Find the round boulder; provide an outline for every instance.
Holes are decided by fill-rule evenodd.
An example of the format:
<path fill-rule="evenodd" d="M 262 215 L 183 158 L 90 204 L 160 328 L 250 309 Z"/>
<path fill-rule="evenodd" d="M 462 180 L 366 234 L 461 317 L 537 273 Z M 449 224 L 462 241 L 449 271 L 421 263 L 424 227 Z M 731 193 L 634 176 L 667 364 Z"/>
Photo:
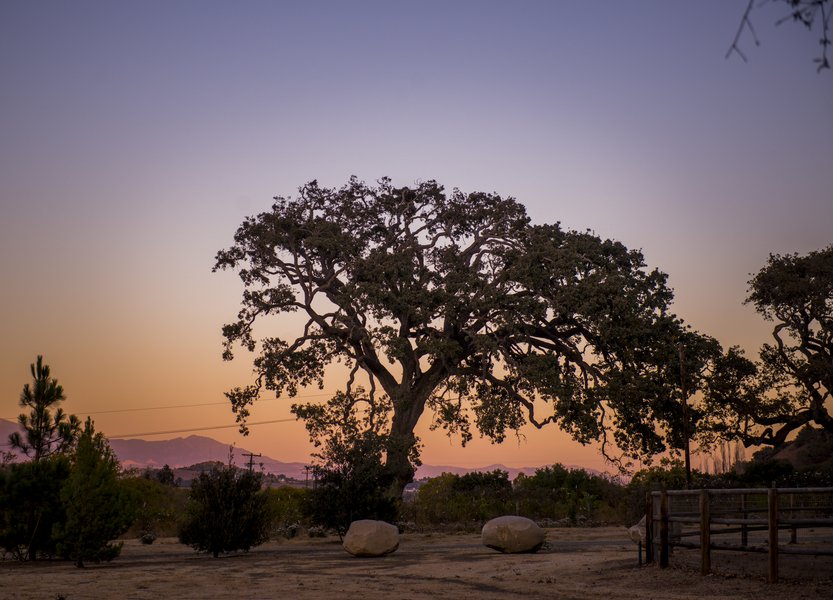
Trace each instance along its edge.
<path fill-rule="evenodd" d="M 540 549 L 545 539 L 545 531 L 533 521 L 527 518 L 518 516 L 501 516 L 489 521 L 483 526 L 481 535 L 482 543 L 486 546 L 504 553 L 533 553 Z"/>
<path fill-rule="evenodd" d="M 346 551 L 354 556 L 361 557 L 375 557 L 393 553 L 399 546 L 399 532 L 396 526 L 382 521 L 370 520 L 359 520 L 352 522 L 343 540 L 343 546 Z"/>

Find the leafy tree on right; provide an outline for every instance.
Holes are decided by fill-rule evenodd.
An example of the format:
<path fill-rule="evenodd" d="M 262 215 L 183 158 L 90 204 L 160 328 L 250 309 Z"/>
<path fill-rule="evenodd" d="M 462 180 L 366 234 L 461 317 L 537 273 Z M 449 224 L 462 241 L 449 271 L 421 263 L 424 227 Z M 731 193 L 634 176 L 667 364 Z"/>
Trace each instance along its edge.
<path fill-rule="evenodd" d="M 833 387 L 833 244 L 827 248 L 805 254 L 770 255 L 766 265 L 750 280 L 748 300 L 765 319 L 773 323 L 772 342 L 762 346 L 756 375 L 732 382 L 732 376 L 718 374 L 717 380 L 723 377 L 725 384 L 734 383 L 738 393 L 719 396 L 723 400 L 715 401 L 715 395 L 706 404 L 707 421 L 703 428 L 729 439 L 740 439 L 746 446 L 759 445 L 781 446 L 794 431 L 806 425 L 821 427 L 833 433 L 833 418 L 830 413 L 831 391 Z"/>

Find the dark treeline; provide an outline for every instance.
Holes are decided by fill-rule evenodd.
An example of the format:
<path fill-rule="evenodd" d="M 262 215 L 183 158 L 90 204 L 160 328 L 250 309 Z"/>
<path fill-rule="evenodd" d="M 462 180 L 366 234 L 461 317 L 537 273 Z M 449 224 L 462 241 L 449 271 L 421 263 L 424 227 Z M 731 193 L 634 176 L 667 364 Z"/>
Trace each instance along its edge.
<path fill-rule="evenodd" d="M 68 489 L 77 489 L 79 479 L 72 485 L 74 464 L 71 458 L 59 454 L 46 460 L 5 465 L 0 470 L 0 540 L 5 556 L 22 560 L 52 558 L 95 561 L 117 557 L 121 539 L 136 538 L 149 545 L 158 537 L 179 537 L 180 541 L 210 555 L 249 549 L 269 539 L 344 532 L 352 519 L 383 517 L 407 530 L 478 530 L 486 520 L 509 513 L 524 516 L 550 527 L 610 525 L 631 525 L 642 517 L 646 493 L 662 488 L 677 489 L 685 487 L 685 467 L 677 460 L 639 471 L 628 481 L 554 464 L 510 480 L 507 471 L 476 472 L 460 475 L 447 473 L 424 481 L 398 506 L 384 508 L 384 516 L 378 513 L 382 499 L 353 498 L 367 493 L 359 481 L 337 491 L 325 485 L 265 487 L 263 475 L 230 465 L 215 465 L 193 481 L 190 488 L 178 487 L 166 470 L 123 471 L 111 482 L 108 494 L 87 490 L 84 519 L 79 522 L 79 502 L 73 507 Z M 694 471 L 694 486 L 700 488 L 833 485 L 833 470 L 829 467 L 797 470 L 787 462 L 776 460 L 753 460 L 716 475 Z M 100 540 L 92 547 L 77 549 L 71 541 L 86 536 Z M 103 510 L 102 502 L 110 502 L 112 511 Z M 86 530 L 78 532 L 82 521 Z"/>
<path fill-rule="evenodd" d="M 541 521 L 560 521 L 560 525 L 619 522 L 616 511 L 623 494 L 623 485 L 610 477 L 592 474 L 580 469 L 569 469 L 559 464 L 536 470 L 535 474 L 528 476 L 521 474 L 511 482 L 507 472 L 498 470 L 486 473 L 474 472 L 463 475 L 445 474 L 427 481 L 419 488 L 411 502 L 404 505 L 403 516 L 418 526 L 481 524 L 494 517 L 509 514 L 517 514 Z"/>

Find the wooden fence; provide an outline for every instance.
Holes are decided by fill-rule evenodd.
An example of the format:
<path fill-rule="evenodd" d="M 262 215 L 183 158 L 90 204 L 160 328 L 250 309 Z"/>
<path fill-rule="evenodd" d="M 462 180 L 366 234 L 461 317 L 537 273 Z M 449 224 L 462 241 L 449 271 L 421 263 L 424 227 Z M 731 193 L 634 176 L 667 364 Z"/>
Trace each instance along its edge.
<path fill-rule="evenodd" d="M 646 502 L 646 562 L 658 562 L 660 567 L 668 566 L 671 547 L 700 548 L 700 573 L 705 575 L 711 572 L 711 550 L 720 550 L 767 553 L 768 558 L 768 583 L 778 582 L 778 554 L 833 555 L 833 544 L 828 540 L 814 540 L 810 535 L 807 542 L 820 541 L 817 545 L 798 543 L 799 530 L 833 527 L 833 488 L 771 488 L 675 490 L 652 492 Z M 788 543 L 779 543 L 779 531 L 789 533 Z"/>

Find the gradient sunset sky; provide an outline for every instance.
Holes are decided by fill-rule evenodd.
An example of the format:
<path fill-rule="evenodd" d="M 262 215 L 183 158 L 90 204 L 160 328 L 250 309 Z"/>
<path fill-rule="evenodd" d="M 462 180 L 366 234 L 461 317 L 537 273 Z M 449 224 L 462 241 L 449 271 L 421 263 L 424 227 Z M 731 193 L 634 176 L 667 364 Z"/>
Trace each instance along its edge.
<path fill-rule="evenodd" d="M 750 62 L 725 57 L 747 2 L 742 0 L 347 2 L 210 2 L 206 1 L 62 2 L 3 0 L 0 11 L 0 417 L 14 420 L 30 364 L 41 353 L 67 392 L 66 411 L 93 418 L 107 436 L 231 425 L 235 422 L 222 392 L 251 381 L 251 358 L 242 351 L 231 364 L 221 361 L 221 326 L 235 317 L 242 288 L 234 273 L 210 273 L 217 250 L 228 246 L 243 217 L 268 209 L 273 195 L 290 195 L 311 178 L 338 187 L 354 174 L 370 182 L 387 175 L 399 186 L 434 178 L 450 189 L 493 191 L 520 199 L 536 222 L 558 222 L 642 249 L 649 264 L 669 273 L 677 313 L 698 330 L 755 354 L 770 328 L 744 301 L 749 276 L 764 264 L 769 253 L 804 253 L 833 243 L 833 72 L 815 73 L 819 36 L 790 23 L 774 25 L 785 9 L 771 2 L 752 13 L 761 47 L 745 34 L 740 43 Z M 582 448 L 551 427 L 496 446 L 477 439 L 466 449 L 423 428 L 423 461 L 432 464 L 533 466 L 560 462 L 600 468 L 603 462 L 594 448 Z M 230 427 L 200 432 L 284 460 L 308 461 L 309 449 L 302 423 L 286 422 L 254 426 L 246 439 Z M 288 401 L 267 401 L 252 409 L 253 422 L 289 418 Z M 337 390 L 342 381 L 333 376 L 325 393 Z M 303 397 L 325 398 L 314 388 Z"/>

